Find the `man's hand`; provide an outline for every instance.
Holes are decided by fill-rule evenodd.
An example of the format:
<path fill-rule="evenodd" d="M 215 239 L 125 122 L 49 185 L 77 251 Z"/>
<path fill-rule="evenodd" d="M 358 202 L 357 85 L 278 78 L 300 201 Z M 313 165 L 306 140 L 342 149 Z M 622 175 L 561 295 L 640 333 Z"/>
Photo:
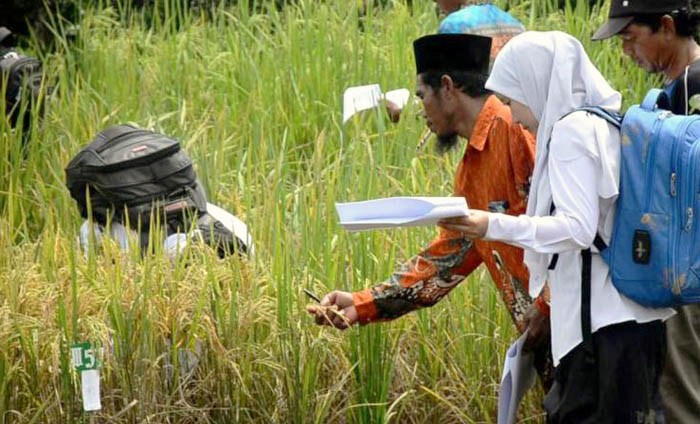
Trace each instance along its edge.
<path fill-rule="evenodd" d="M 389 100 L 386 100 L 386 108 L 389 118 L 392 123 L 398 123 L 400 119 L 401 111 L 402 113 L 402 108 L 400 107 L 395 103 Z"/>
<path fill-rule="evenodd" d="M 488 228 L 489 216 L 489 212 L 477 210 L 470 210 L 468 216 L 458 217 L 443 219 L 438 222 L 438 225 L 449 230 L 460 232 L 470 239 L 479 239 L 484 237 Z"/>
<path fill-rule="evenodd" d="M 528 335 L 523 347 L 523 350 L 527 352 L 535 350 L 539 346 L 546 342 L 550 335 L 550 324 L 549 317 L 541 313 L 533 303 L 526 313 L 524 319 L 525 325 L 528 330 Z"/>
<path fill-rule="evenodd" d="M 338 291 L 334 291 L 324 296 L 320 304 L 316 305 L 312 304 L 307 306 L 307 312 L 314 316 L 316 324 L 332 326 L 339 329 L 347 329 L 358 321 L 358 315 L 350 292 Z"/>

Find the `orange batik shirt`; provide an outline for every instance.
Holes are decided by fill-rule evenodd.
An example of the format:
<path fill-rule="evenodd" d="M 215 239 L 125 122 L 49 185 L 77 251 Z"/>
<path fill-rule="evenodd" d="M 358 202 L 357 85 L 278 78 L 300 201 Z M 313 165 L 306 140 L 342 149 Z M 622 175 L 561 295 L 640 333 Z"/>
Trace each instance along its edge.
<path fill-rule="evenodd" d="M 487 268 L 519 331 L 524 331 L 524 314 L 533 302 L 528 293 L 528 272 L 523 262 L 523 250 L 503 243 L 480 240 L 472 241 L 465 239 L 461 233 L 442 229 L 439 234 L 423 251 L 401 266 L 387 281 L 368 289 L 353 293 L 353 299 L 361 323 L 393 319 L 419 308 L 434 305 L 483 263 Z M 465 197 L 470 208 L 517 215 L 525 213 L 530 177 L 534 166 L 535 138 L 520 126 L 512 123 L 510 109 L 493 96 L 489 96 L 479 116 L 455 177 L 454 195 Z M 539 298 L 536 305 L 542 312 L 549 313 L 545 298 Z"/>

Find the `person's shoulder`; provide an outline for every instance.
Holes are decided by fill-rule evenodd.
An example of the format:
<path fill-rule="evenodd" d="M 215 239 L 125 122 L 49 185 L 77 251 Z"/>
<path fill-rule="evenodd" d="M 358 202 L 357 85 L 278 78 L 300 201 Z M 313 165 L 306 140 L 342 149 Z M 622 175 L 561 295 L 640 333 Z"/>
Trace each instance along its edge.
<path fill-rule="evenodd" d="M 691 63 L 688 67 L 688 81 L 692 80 L 697 83 L 700 83 L 700 60 L 696 60 L 695 62 Z"/>
<path fill-rule="evenodd" d="M 550 145 L 550 150 L 552 154 L 562 159 L 569 159 L 585 153 L 595 155 L 596 146 L 601 142 L 605 143 L 610 142 L 618 142 L 619 132 L 605 119 L 591 112 L 587 111 L 579 110 L 570 113 L 557 121 L 553 127 Z M 594 141 L 603 136 L 608 141 L 602 140 Z"/>
<path fill-rule="evenodd" d="M 700 60 L 698 60 L 689 65 L 688 70 L 687 80 L 688 84 L 688 95 L 692 96 L 696 94 L 700 94 Z"/>
<path fill-rule="evenodd" d="M 574 111 L 559 119 L 552 127 L 551 140 L 550 144 L 556 143 L 562 140 L 569 140 L 575 142 L 582 141 L 592 136 L 595 132 L 595 127 L 598 123 L 598 118 L 585 111 Z"/>
<path fill-rule="evenodd" d="M 587 133 L 593 131 L 594 126 L 601 118 L 585 110 L 574 110 L 561 118 L 553 125 L 553 132 L 566 132 L 574 134 L 583 133 Z"/>
<path fill-rule="evenodd" d="M 586 110 L 576 110 L 559 120 L 554 126 L 554 130 L 559 131 L 565 131 L 571 134 L 579 134 L 585 137 L 595 134 L 599 135 L 607 131 L 615 133 L 619 126 L 616 126 L 607 119 L 599 114 Z"/>
<path fill-rule="evenodd" d="M 687 75 L 685 72 L 679 77 L 674 81 L 676 87 L 683 87 L 687 81 L 688 93 L 689 97 L 700 93 L 700 59 L 690 64 L 687 69 Z M 676 89 L 676 96 L 682 96 L 685 90 L 680 90 Z"/>
<path fill-rule="evenodd" d="M 685 114 L 687 109 L 692 109 L 692 106 L 685 104 L 694 96 L 700 94 L 700 59 L 687 66 L 687 74 L 685 71 L 677 78 L 665 87 L 664 91 L 671 94 L 671 110 L 677 114 Z"/>

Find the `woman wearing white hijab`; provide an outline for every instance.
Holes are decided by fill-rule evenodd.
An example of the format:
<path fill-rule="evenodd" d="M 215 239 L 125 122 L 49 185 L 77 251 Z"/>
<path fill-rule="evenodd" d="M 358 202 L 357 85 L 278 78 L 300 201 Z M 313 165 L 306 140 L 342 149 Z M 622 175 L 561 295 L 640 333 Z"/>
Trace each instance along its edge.
<path fill-rule="evenodd" d="M 526 215 L 517 217 L 472 210 L 468 218 L 444 220 L 441 225 L 464 233 L 469 237 L 503 241 L 525 249 L 525 260 L 530 272 L 530 295 L 535 298 L 548 280 L 551 292 L 551 322 L 552 352 L 556 370 L 555 383 L 545 399 L 548 421 L 558 423 L 628 423 L 645 422 L 654 416 L 653 402 L 664 349 L 662 320 L 672 315 L 673 310 L 645 308 L 621 295 L 612 285 L 608 267 L 592 245 L 597 233 L 607 242 L 610 238 L 615 202 L 618 194 L 620 150 L 619 130 L 597 115 L 575 109 L 586 106 L 597 106 L 612 112 L 619 112 L 621 95 L 613 90 L 591 62 L 579 41 L 563 32 L 526 32 L 512 39 L 497 57 L 486 87 L 510 101 L 513 119 L 537 134 L 536 163 L 532 179 Z M 582 273 L 585 254 L 590 258 L 590 331 L 582 332 Z M 590 248 L 592 253 L 581 253 Z"/>

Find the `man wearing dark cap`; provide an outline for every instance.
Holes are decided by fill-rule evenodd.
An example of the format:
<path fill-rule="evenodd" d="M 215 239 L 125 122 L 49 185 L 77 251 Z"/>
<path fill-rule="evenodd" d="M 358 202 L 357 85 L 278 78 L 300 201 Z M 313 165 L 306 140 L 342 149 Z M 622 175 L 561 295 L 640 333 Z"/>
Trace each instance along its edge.
<path fill-rule="evenodd" d="M 494 5 L 491 1 L 475 0 L 434 0 L 439 11 L 447 16 L 439 23 L 438 34 L 474 34 L 492 38 L 491 53 L 491 64 L 500 50 L 512 37 L 525 31 L 523 24 L 507 12 Z M 387 109 L 390 118 L 394 123 L 400 120 L 401 108 L 392 102 L 387 101 Z"/>
<path fill-rule="evenodd" d="M 518 215 L 525 212 L 530 177 L 534 166 L 534 137 L 522 127 L 512 122 L 510 109 L 483 87 L 488 77 L 491 38 L 476 35 L 458 34 L 438 34 L 420 38 L 413 43 L 417 70 L 417 95 L 422 101 L 427 124 L 437 136 L 437 151 L 444 152 L 456 146 L 460 137 L 469 141 L 457 170 L 453 195 L 465 197 L 470 207 Z M 527 348 L 535 351 L 537 368 L 546 390 L 551 382 L 551 357 L 549 353 L 548 291 L 535 301 L 528 294 L 529 274 L 523 262 L 523 250 L 502 243 L 479 240 L 471 242 L 458 232 L 441 229 L 436 238 L 418 254 L 402 265 L 385 281 L 373 287 L 357 292 L 334 291 L 325 296 L 320 307 L 309 306 L 309 312 L 315 316 L 317 323 L 344 328 L 356 323 L 364 324 L 394 319 L 417 309 L 434 305 L 483 263 L 487 268 L 520 333 L 530 328 Z M 329 308 L 341 314 L 326 314 Z"/>
<path fill-rule="evenodd" d="M 694 39 L 698 34 L 700 22 L 700 12 L 687 0 L 612 0 L 608 21 L 593 35 L 592 40 L 603 40 L 616 35 L 620 37 L 624 54 L 633 59 L 637 65 L 651 73 L 661 73 L 665 76 L 666 90 L 672 100 L 672 111 L 677 114 L 687 114 L 693 111 L 688 101 L 695 94 L 700 92 L 700 47 Z"/>
<path fill-rule="evenodd" d="M 612 0 L 608 21 L 592 36 L 593 40 L 602 40 L 616 35 L 620 37 L 624 53 L 633 59 L 637 65 L 652 73 L 662 73 L 665 77 L 665 90 L 671 100 L 671 110 L 677 114 L 700 113 L 690 105 L 690 99 L 700 92 L 700 47 L 695 40 L 700 24 L 700 13 L 688 0 Z M 661 379 L 661 393 L 667 423 L 700 423 L 700 303 L 680 307 L 677 314 L 666 321 L 666 332 L 667 348 L 666 363 Z"/>

